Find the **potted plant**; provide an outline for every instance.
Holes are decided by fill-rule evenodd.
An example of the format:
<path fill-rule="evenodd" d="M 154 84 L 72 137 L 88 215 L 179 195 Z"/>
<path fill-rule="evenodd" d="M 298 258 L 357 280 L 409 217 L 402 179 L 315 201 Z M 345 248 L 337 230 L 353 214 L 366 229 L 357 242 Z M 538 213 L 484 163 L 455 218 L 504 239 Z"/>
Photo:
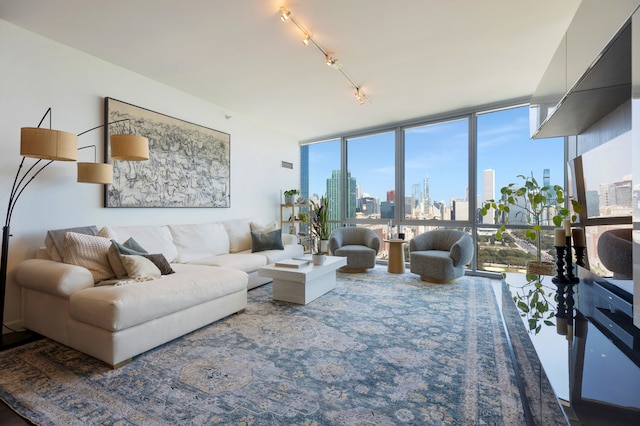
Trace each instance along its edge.
<path fill-rule="evenodd" d="M 496 223 L 502 221 L 501 225 L 494 235 L 500 240 L 507 228 L 510 210 L 514 209 L 516 217 L 520 217 L 522 222 L 531 225 L 525 231 L 525 237 L 536 245 L 536 262 L 527 262 L 527 272 L 530 274 L 555 276 L 555 263 L 542 261 L 541 252 L 540 235 L 545 217 L 550 217 L 556 227 L 561 227 L 563 220 L 569 218 L 574 222 L 577 214 L 583 210 L 581 206 L 575 199 L 570 199 L 574 213 L 572 214 L 570 209 L 564 207 L 565 199 L 564 189 L 560 185 L 546 186 L 540 186 L 531 172 L 531 176 L 520 175 L 516 176 L 524 180 L 522 184 L 511 183 L 500 189 L 501 197 L 500 201 L 490 200 L 486 201 L 481 209 L 481 213 L 484 217 L 490 209 L 494 209 L 496 213 L 494 219 Z"/>
<path fill-rule="evenodd" d="M 285 190 L 284 193 L 285 200 L 285 204 L 294 204 L 295 202 L 295 196 L 301 193 L 296 189 L 291 189 L 289 190 Z"/>
<path fill-rule="evenodd" d="M 313 252 L 314 256 L 318 255 L 318 260 L 326 258 L 328 247 L 329 232 L 328 225 L 328 211 L 329 205 L 327 197 L 323 197 L 318 201 L 311 200 L 311 215 L 310 232 L 312 239 Z"/>

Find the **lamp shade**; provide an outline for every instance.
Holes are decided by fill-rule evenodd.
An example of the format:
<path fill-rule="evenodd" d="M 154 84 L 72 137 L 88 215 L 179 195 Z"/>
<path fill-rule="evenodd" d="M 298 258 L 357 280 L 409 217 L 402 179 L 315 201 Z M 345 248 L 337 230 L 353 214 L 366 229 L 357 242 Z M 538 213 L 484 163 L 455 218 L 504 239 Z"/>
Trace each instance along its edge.
<path fill-rule="evenodd" d="M 21 139 L 20 154 L 25 157 L 63 161 L 76 161 L 77 157 L 77 135 L 62 131 L 43 128 L 21 128 Z"/>
<path fill-rule="evenodd" d="M 77 181 L 83 183 L 112 184 L 113 168 L 112 164 L 88 162 L 77 162 Z"/>
<path fill-rule="evenodd" d="M 148 139 L 145 137 L 129 134 L 121 134 L 119 135 L 111 135 L 110 141 L 111 151 L 111 158 L 118 160 L 139 161 L 148 160 L 149 158 L 149 146 Z"/>

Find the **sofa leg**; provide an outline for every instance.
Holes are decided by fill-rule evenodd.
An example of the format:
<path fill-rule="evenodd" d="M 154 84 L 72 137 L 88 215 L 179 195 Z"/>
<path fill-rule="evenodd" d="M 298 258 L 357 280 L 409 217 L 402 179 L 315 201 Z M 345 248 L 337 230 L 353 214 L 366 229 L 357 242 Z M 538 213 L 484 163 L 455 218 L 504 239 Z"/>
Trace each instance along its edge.
<path fill-rule="evenodd" d="M 115 370 L 124 366 L 125 365 L 129 364 L 132 360 L 134 358 L 129 358 L 129 359 L 122 361 L 121 362 L 114 365 L 109 365 L 111 368 Z"/>
<path fill-rule="evenodd" d="M 241 309 L 241 310 L 236 312 L 236 314 L 239 314 L 237 315 L 244 313 L 246 309 Z"/>

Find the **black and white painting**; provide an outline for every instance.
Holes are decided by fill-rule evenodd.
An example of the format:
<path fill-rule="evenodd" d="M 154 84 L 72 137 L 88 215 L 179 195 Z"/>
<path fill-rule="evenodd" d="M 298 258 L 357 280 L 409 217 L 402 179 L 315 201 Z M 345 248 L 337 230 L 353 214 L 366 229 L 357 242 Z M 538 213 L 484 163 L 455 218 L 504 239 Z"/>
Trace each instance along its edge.
<path fill-rule="evenodd" d="M 105 122 L 109 123 L 124 119 L 128 120 L 106 125 L 105 152 L 105 162 L 113 164 L 113 183 L 105 186 L 105 207 L 217 207 L 221 208 L 230 206 L 230 135 L 129 104 L 110 98 L 105 98 Z M 132 133 L 149 139 L 149 161 L 130 161 L 112 160 L 108 140 L 110 134 L 127 134 Z"/>

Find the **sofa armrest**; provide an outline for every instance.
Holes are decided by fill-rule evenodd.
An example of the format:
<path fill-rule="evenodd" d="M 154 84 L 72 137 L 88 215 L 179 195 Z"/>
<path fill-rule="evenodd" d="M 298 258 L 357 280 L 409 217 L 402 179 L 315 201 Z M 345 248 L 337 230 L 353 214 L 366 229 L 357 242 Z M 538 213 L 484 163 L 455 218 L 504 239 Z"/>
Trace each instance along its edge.
<path fill-rule="evenodd" d="M 68 298 L 73 293 L 81 289 L 94 287 L 94 280 L 90 271 L 84 267 L 43 259 L 29 259 L 21 262 L 13 269 L 16 282 L 22 287 L 60 297 Z"/>

